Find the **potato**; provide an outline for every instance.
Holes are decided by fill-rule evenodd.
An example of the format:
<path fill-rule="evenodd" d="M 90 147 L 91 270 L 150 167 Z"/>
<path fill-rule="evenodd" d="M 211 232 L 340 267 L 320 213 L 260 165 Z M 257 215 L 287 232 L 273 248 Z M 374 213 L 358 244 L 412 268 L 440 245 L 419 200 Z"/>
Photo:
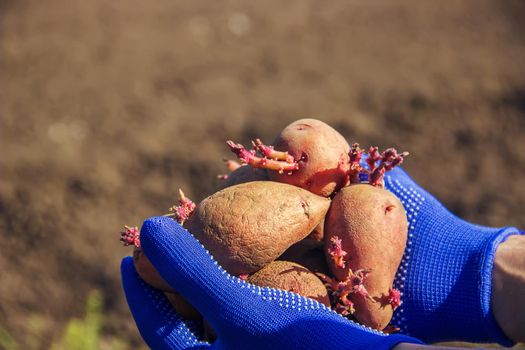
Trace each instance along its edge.
<path fill-rule="evenodd" d="M 342 135 L 324 122 L 314 119 L 302 119 L 294 122 L 283 129 L 273 143 L 275 150 L 288 152 L 299 164 L 299 169 L 293 171 L 291 175 L 286 172 L 269 171 L 268 174 L 271 180 L 286 183 L 300 187 L 322 196 L 328 197 L 348 183 L 349 158 L 348 154 L 350 149 L 349 145 Z"/>
<path fill-rule="evenodd" d="M 220 183 L 219 189 L 222 189 L 243 183 L 257 181 L 264 181 L 269 180 L 268 175 L 266 169 L 254 168 L 250 166 L 245 165 L 239 167 L 227 175 L 227 178 Z"/>
<path fill-rule="evenodd" d="M 280 289 L 292 292 L 310 298 L 314 299 L 327 306 L 330 307 L 330 302 L 327 289 L 318 277 L 306 268 L 294 262 L 282 261 L 277 261 L 272 262 L 262 269 L 256 272 L 248 277 L 248 282 L 263 287 L 268 287 Z"/>
<path fill-rule="evenodd" d="M 328 276 L 329 270 L 323 250 L 323 243 L 309 238 L 306 238 L 301 241 L 293 245 L 284 252 L 278 259 L 279 260 L 289 261 L 297 263 L 303 266 L 314 273 L 322 273 Z"/>
<path fill-rule="evenodd" d="M 174 289 L 163 279 L 151 263 L 140 247 L 135 247 L 133 254 L 133 259 L 135 268 L 140 277 L 148 284 L 155 288 L 165 292 L 165 294 L 170 303 L 181 317 L 188 319 L 197 319 L 201 318 L 200 314 L 180 295 L 176 293 Z"/>
<path fill-rule="evenodd" d="M 204 199 L 197 207 L 184 226 L 207 248 L 215 259 L 225 270 L 234 275 L 248 274 L 258 270 L 274 260 L 293 244 L 305 238 L 324 217 L 331 201 L 294 186 L 270 181 L 254 181 L 226 188 Z"/>
<path fill-rule="evenodd" d="M 405 211 L 401 203 L 393 194 L 386 190 L 366 184 L 359 184 L 343 188 L 333 199 L 331 207 L 325 219 L 325 248 L 328 249 L 332 238 L 339 237 L 342 242 L 342 248 L 347 254 L 344 258 L 346 264 L 345 268 L 337 267 L 332 258 L 328 256 L 328 263 L 333 274 L 338 280 L 342 281 L 346 279 L 349 270 L 369 269 L 370 273 L 363 283 L 370 296 L 376 301 L 375 303 L 358 294 L 351 294 L 350 298 L 355 306 L 355 318 L 365 325 L 380 330 L 387 326 L 392 317 L 393 308 L 388 301 L 389 291 L 391 287 L 405 248 L 407 236 L 407 220 Z"/>
<path fill-rule="evenodd" d="M 324 237 L 324 217 L 321 223 L 314 228 L 314 229 L 309 235 L 307 239 L 310 239 L 319 243 L 320 244 L 322 244 Z"/>
<path fill-rule="evenodd" d="M 203 318 L 198 311 L 178 293 L 164 292 L 165 295 L 172 306 L 176 311 L 178 315 L 186 319 L 193 320 L 200 320 Z"/>
<path fill-rule="evenodd" d="M 140 247 L 135 247 L 133 253 L 133 259 L 135 268 L 140 277 L 147 283 L 153 287 L 166 292 L 175 292 L 175 290 L 162 278 L 158 272 L 151 263 Z"/>

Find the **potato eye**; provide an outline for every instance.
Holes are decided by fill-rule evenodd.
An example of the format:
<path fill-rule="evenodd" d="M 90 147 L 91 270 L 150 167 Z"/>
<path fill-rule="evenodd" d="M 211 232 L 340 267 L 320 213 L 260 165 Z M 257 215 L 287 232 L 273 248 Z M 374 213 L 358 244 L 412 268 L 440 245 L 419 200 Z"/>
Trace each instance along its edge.
<path fill-rule="evenodd" d="M 308 155 L 304 152 L 302 152 L 301 157 L 299 161 L 306 162 L 308 161 Z"/>
<path fill-rule="evenodd" d="M 388 205 L 385 209 L 385 214 L 387 214 L 396 208 L 396 206 L 394 205 Z"/>

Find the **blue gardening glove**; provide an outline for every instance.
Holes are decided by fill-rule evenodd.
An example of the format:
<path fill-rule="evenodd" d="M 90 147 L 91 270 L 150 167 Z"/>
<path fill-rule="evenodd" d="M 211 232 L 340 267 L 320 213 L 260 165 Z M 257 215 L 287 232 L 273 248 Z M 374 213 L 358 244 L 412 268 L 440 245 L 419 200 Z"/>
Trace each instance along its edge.
<path fill-rule="evenodd" d="M 432 196 L 416 184 L 402 169 L 396 168 L 385 175 L 385 187 L 396 195 L 402 202 L 406 209 L 409 225 L 407 244 L 402 261 L 397 273 L 394 286 L 402 292 L 402 305 L 396 310 L 392 323 L 401 329 L 401 333 L 407 334 L 429 342 L 452 340 L 460 340 L 472 342 L 497 342 L 508 347 L 513 344 L 503 333 L 495 321 L 491 308 L 491 280 L 496 247 L 511 235 L 520 233 L 516 228 L 490 228 L 474 225 L 464 221 L 453 215 Z"/>
<path fill-rule="evenodd" d="M 131 258 L 125 258 L 121 265 L 123 285 L 128 303 L 141 335 L 149 346 L 154 350 L 211 348 L 220 349 L 389 349 L 402 342 L 422 343 L 405 335 L 386 335 L 349 321 L 316 301 L 292 293 L 274 289 L 257 287 L 230 275 L 218 265 L 199 242 L 187 231 L 170 218 L 156 217 L 145 221 L 141 230 L 141 244 L 146 254 L 165 280 L 180 293 L 211 323 L 219 338 L 212 344 L 200 342 L 176 313 L 162 293 L 146 285 L 136 273 Z"/>

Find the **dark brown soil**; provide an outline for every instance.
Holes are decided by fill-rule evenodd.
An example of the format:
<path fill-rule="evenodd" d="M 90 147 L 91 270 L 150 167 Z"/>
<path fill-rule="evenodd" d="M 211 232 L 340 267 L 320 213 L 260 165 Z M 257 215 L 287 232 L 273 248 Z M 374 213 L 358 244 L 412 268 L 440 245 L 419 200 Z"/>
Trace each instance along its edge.
<path fill-rule="evenodd" d="M 268 142 L 287 124 L 301 117 L 317 117 L 337 128 L 350 142 L 396 147 L 412 152 L 405 166 L 412 176 L 457 214 L 478 224 L 525 226 L 525 38 L 525 2 L 489 0 L 439 1 L 306 1 L 160 1 L 0 0 L 0 295 L 0 325 L 20 340 L 28 330 L 28 318 L 38 314 L 48 319 L 48 334 L 56 334 L 70 317 L 82 315 L 86 293 L 95 288 L 104 292 L 108 317 L 104 332 L 139 340 L 118 280 L 120 258 L 132 252 L 120 246 L 117 234 L 122 224 L 139 225 L 144 218 L 164 212 L 176 199 L 179 186 L 191 198 L 200 200 L 217 186 L 216 174 L 223 172 L 222 157 L 232 157 L 224 143 L 227 138 L 246 143 L 256 136 Z"/>

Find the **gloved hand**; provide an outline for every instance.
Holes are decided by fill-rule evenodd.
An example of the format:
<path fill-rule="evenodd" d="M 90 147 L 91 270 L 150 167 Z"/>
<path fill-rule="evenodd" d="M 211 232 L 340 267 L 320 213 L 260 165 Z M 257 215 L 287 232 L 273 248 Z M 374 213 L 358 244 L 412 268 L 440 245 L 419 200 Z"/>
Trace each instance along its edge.
<path fill-rule="evenodd" d="M 512 345 L 496 323 L 491 308 L 491 280 L 496 247 L 510 235 L 520 233 L 516 228 L 490 228 L 474 225 L 464 221 L 453 215 L 432 196 L 416 184 L 402 169 L 396 168 L 385 175 L 385 187 L 396 195 L 402 202 L 406 209 L 409 225 L 407 244 L 402 262 L 397 272 L 394 286 L 402 292 L 402 305 L 396 310 L 392 323 L 401 329 L 401 333 L 410 335 L 428 342 L 451 340 L 460 340 L 472 342 L 497 342 L 506 346 Z"/>
<path fill-rule="evenodd" d="M 145 221 L 141 230 L 141 245 L 150 260 L 166 281 L 180 293 L 211 323 L 219 338 L 212 344 L 200 342 L 175 312 L 163 294 L 145 284 L 136 273 L 131 257 L 123 259 L 121 268 L 123 285 L 128 303 L 142 337 L 151 348 L 156 350 L 213 348 L 220 349 L 389 349 L 402 342 L 421 344 L 417 339 L 402 335 L 386 335 L 357 324 L 342 317 L 316 301 L 292 293 L 274 289 L 257 287 L 230 275 L 218 265 L 199 242 L 183 228 L 170 218 L 156 217 Z"/>

